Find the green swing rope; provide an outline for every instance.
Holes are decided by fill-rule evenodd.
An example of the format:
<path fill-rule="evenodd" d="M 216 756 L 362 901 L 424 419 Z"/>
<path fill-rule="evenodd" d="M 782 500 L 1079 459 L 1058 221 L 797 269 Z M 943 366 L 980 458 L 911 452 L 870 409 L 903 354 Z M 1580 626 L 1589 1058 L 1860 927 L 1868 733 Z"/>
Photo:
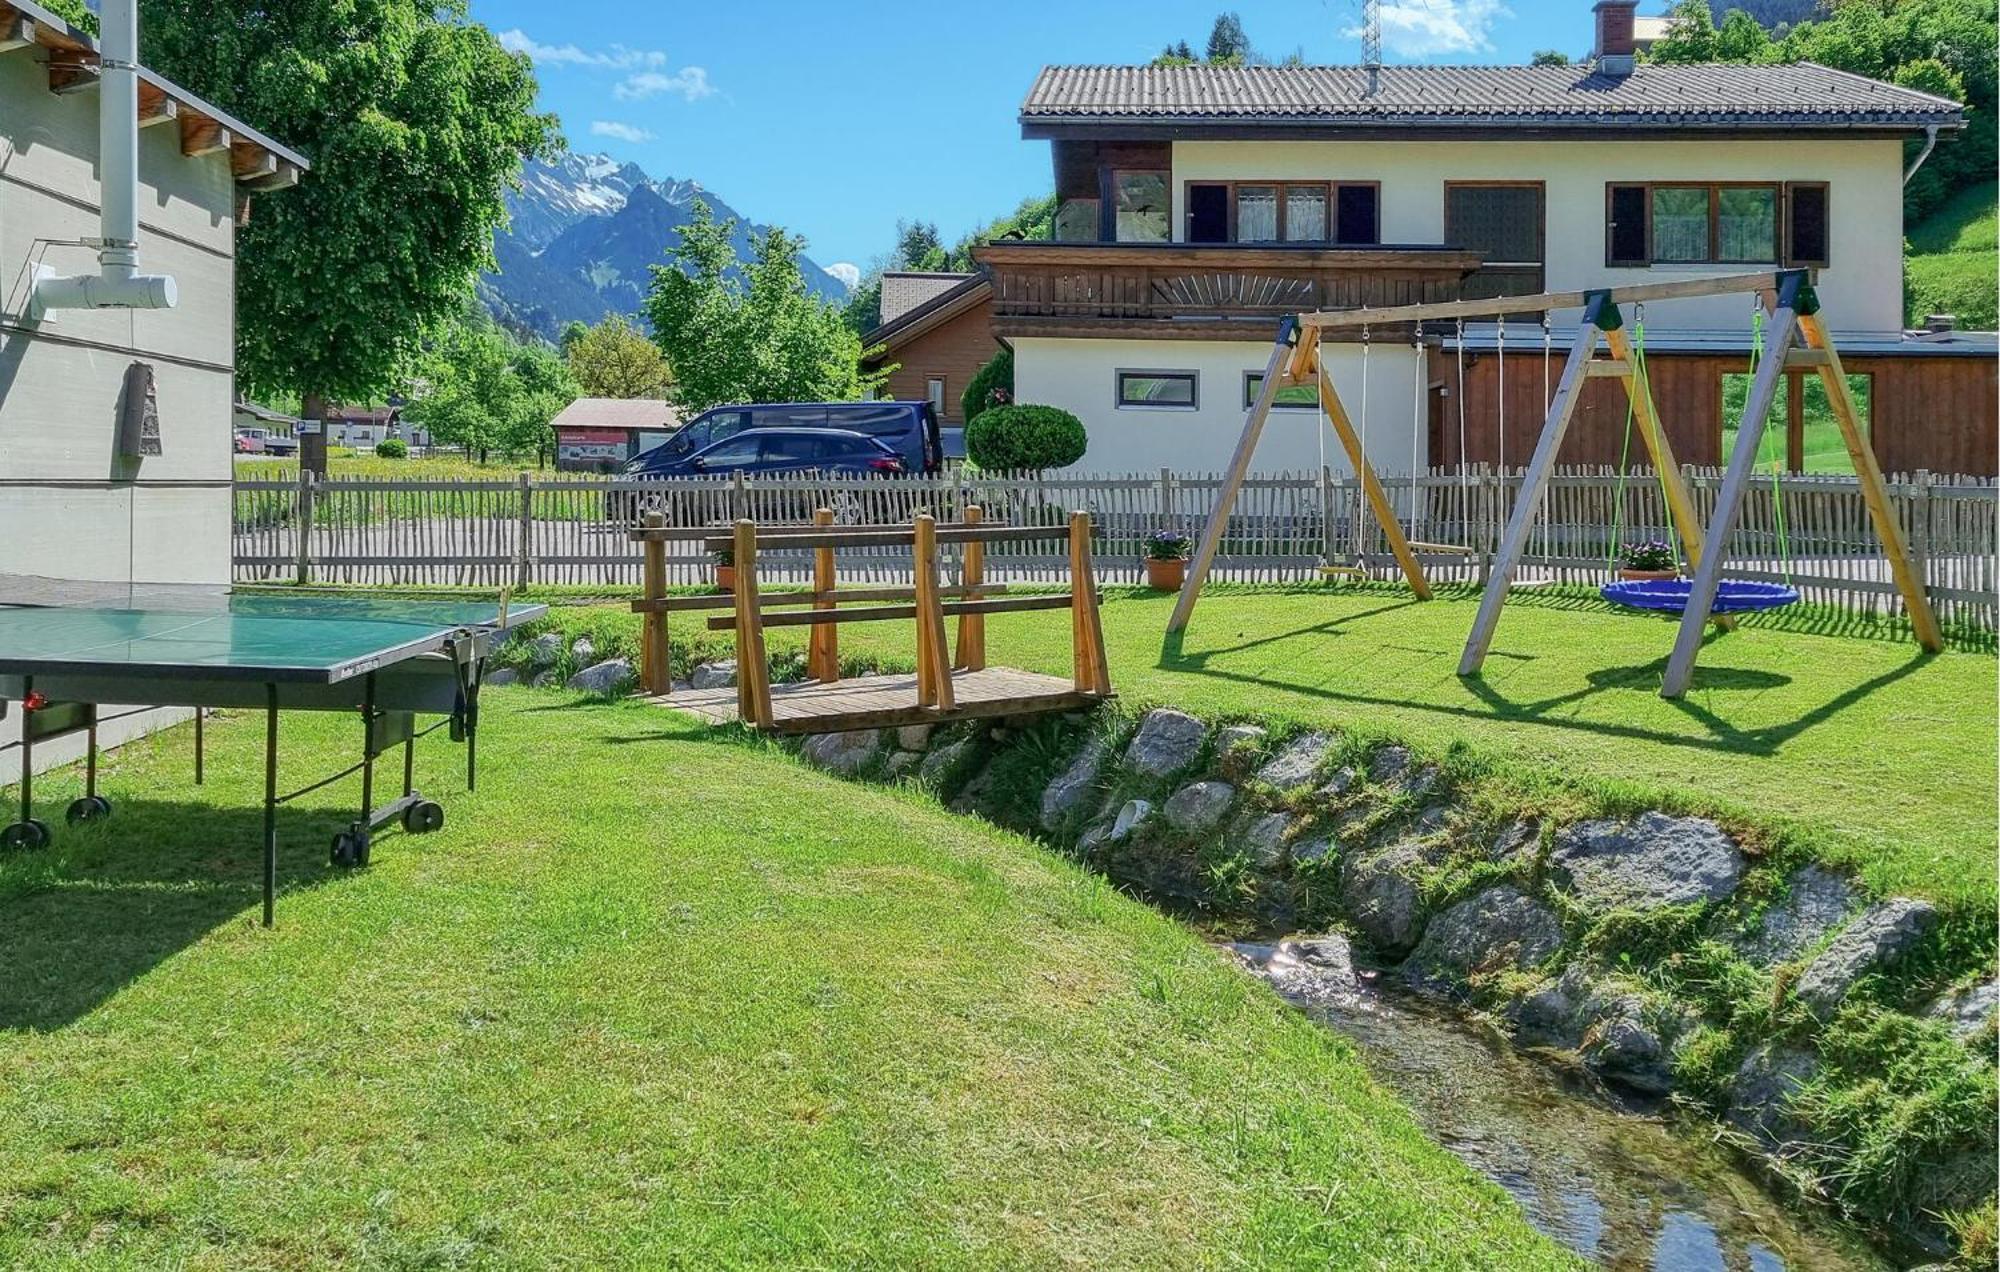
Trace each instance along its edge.
<path fill-rule="evenodd" d="M 1771 459 L 1775 534 L 1781 574 L 1788 586 L 1793 584 L 1792 564 L 1782 488 L 1785 443 L 1780 441 L 1780 452 Z M 1753 307 L 1752 339 L 1750 369 L 1753 382 L 1764 352 L 1765 316 L 1760 303 Z M 1765 442 L 1770 431 L 1767 426 L 1764 435 L 1759 437 L 1759 447 L 1755 462 L 1757 468 L 1764 464 Z"/>

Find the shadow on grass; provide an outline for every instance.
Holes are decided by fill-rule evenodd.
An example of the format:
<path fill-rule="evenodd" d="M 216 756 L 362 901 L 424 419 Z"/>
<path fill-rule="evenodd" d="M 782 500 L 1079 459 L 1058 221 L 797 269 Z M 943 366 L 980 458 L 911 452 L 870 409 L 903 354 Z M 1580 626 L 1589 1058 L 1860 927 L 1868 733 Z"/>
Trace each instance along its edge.
<path fill-rule="evenodd" d="M 111 820 L 87 827 L 56 826 L 51 848 L 0 858 L 0 1030 L 50 1031 L 70 1025 L 163 962 L 225 924 L 261 922 L 262 807 L 222 808 L 203 803 L 121 800 Z M 284 924 L 286 894 L 337 880 L 349 873 L 329 863 L 328 844 L 348 818 L 337 810 L 279 809 L 278 924 Z M 378 846 L 401 837 L 378 831 Z"/>
<path fill-rule="evenodd" d="M 1847 689 L 1789 721 L 1746 732 L 1689 696 L 1664 702 L 1708 733 L 1706 739 L 1652 728 L 1550 715 L 1608 692 L 1628 692 L 1642 688 L 1657 689 L 1664 677 L 1668 656 L 1634 667 L 1605 668 L 1588 674 L 1584 688 L 1534 701 L 1514 701 L 1480 676 L 1459 677 L 1459 681 L 1487 710 L 1397 696 L 1362 694 L 1295 682 L 1277 681 L 1211 668 L 1208 660 L 1308 634 L 1345 635 L 1334 630 L 1341 625 L 1417 603 L 1414 599 L 1337 618 L 1322 624 L 1240 644 L 1191 654 L 1185 652 L 1184 632 L 1166 633 L 1157 666 L 1161 669 L 1277 689 L 1330 701 L 1399 708 L 1469 719 L 1485 719 L 1659 743 L 1666 746 L 1697 747 L 1742 754 L 1770 755 L 1800 734 L 1927 665 L 1936 655 L 1918 651 L 1906 662 Z M 1790 676 L 1751 669 L 1705 668 L 1697 664 L 1692 690 L 1763 692 L 1793 684 Z M 1578 596 L 1564 609 L 1604 605 Z M 1703 638 L 1704 647 L 1726 635 L 1711 629 Z M 1495 651 L 1488 657 L 1529 658 Z"/>

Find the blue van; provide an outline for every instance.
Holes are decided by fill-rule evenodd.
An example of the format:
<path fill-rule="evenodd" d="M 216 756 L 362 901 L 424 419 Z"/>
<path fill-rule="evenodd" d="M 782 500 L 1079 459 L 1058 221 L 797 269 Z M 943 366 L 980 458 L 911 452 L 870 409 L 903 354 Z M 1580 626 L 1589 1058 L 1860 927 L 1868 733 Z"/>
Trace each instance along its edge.
<path fill-rule="evenodd" d="M 722 406 L 710 409 L 690 421 L 665 442 L 633 458 L 623 467 L 626 474 L 637 475 L 667 470 L 697 452 L 746 429 L 830 429 L 862 434 L 883 442 L 901 458 L 905 473 L 935 473 L 941 469 L 945 453 L 939 423 L 930 403 L 919 401 L 877 401 L 869 402 L 758 404 Z"/>

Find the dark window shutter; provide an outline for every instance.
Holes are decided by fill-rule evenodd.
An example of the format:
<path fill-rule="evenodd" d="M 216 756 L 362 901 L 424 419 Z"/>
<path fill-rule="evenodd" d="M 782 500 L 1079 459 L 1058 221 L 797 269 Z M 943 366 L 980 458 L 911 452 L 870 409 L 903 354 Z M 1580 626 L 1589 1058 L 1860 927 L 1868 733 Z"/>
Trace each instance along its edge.
<path fill-rule="evenodd" d="M 1795 184 L 1788 187 L 1788 264 L 1802 266 L 1825 266 L 1829 261 L 1828 187 L 1815 184 Z"/>
<path fill-rule="evenodd" d="M 1647 191 L 1644 186 L 1630 185 L 1611 186 L 1608 203 L 1609 221 L 1607 228 L 1607 265 L 1646 265 L 1651 262 L 1647 230 Z"/>
<path fill-rule="evenodd" d="M 1342 185 L 1337 188 L 1336 217 L 1336 242 L 1343 245 L 1372 245 L 1380 242 L 1378 188 L 1371 185 Z"/>

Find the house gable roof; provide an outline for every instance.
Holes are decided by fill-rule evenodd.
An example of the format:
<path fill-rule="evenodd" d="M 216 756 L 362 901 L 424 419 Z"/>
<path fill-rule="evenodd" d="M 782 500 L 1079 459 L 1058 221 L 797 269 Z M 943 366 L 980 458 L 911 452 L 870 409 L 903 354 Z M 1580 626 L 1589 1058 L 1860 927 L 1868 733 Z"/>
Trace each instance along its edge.
<path fill-rule="evenodd" d="M 986 301 L 991 294 L 991 282 L 988 274 L 981 272 L 966 276 L 955 285 L 934 295 L 922 303 L 880 324 L 860 337 L 864 348 L 870 351 L 881 345 L 884 354 L 899 348 L 918 336 Z"/>
<path fill-rule="evenodd" d="M 570 402 L 550 421 L 553 429 L 582 428 L 601 428 L 639 430 L 661 430 L 679 427 L 683 420 L 682 411 L 671 402 L 657 399 L 620 399 L 582 396 Z"/>
<path fill-rule="evenodd" d="M 1963 107 L 1946 99 L 1810 63 L 1767 65 L 1642 63 L 1626 76 L 1601 73 L 1593 65 L 1545 66 L 1386 65 L 1379 68 L 1373 93 L 1366 67 L 1052 66 L 1044 68 L 1020 109 L 1020 122 L 1028 136 L 1056 136 L 1090 125 L 1119 125 L 1130 135 L 1147 126 L 1167 126 L 1175 135 L 1202 130 L 1256 131 L 1280 127 L 1319 133 L 1424 127 L 1467 131 L 1740 130 L 1787 128 L 1900 131 L 1963 127 Z"/>
<path fill-rule="evenodd" d="M 141 124 L 174 122 L 179 128 L 182 152 L 189 157 L 228 151 L 233 177 L 240 191 L 262 191 L 292 186 L 311 165 L 304 156 L 238 120 L 189 91 L 141 66 L 138 70 L 138 111 Z M 0 57 L 17 41 L 44 51 L 51 89 L 60 92 L 93 81 L 98 74 L 99 46 L 92 36 L 31 0 L 0 0 Z"/>

